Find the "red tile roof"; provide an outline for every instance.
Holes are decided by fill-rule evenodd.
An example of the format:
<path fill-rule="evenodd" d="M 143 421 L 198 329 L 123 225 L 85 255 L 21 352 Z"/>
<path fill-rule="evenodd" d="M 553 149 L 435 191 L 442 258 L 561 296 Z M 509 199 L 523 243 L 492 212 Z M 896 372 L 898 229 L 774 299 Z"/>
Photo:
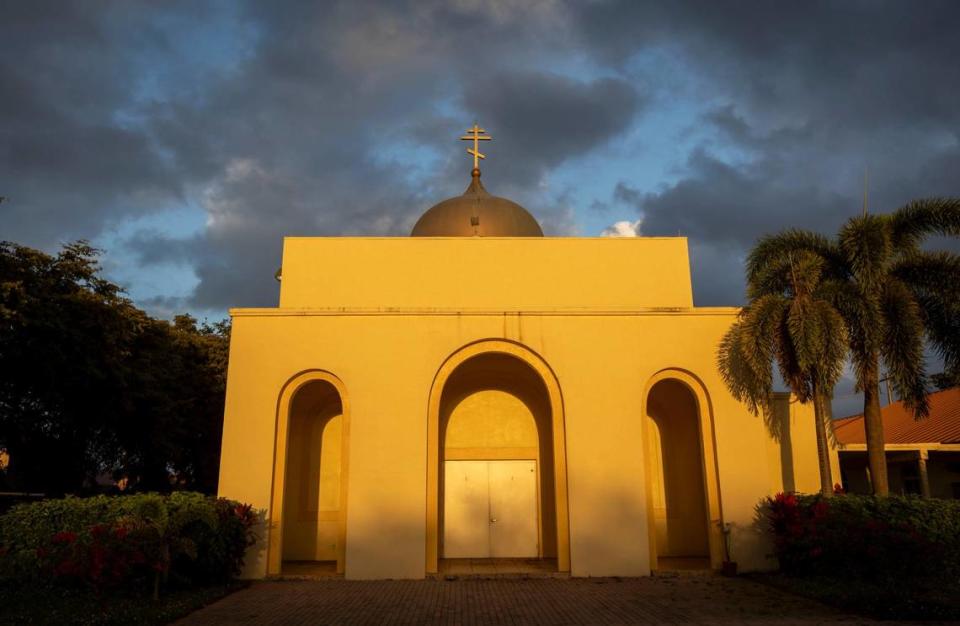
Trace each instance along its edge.
<path fill-rule="evenodd" d="M 960 386 L 929 394 L 930 414 L 928 418 L 915 420 L 912 411 L 906 408 L 901 401 L 882 407 L 881 412 L 884 425 L 884 438 L 886 444 L 960 443 Z M 842 444 L 865 444 L 863 414 L 835 420 L 834 429 L 838 442 Z"/>

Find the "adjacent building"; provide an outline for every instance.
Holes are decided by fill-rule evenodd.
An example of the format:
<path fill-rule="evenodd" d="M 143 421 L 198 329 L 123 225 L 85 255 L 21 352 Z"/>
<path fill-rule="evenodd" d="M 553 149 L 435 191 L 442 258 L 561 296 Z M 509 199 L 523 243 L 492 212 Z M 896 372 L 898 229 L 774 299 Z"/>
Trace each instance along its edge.
<path fill-rule="evenodd" d="M 927 418 L 917 420 L 901 400 L 881 408 L 890 493 L 905 495 L 913 494 L 927 497 L 960 499 L 960 386 L 929 394 L 930 413 Z M 863 414 L 836 420 L 834 429 L 839 448 L 839 454 L 844 488 L 851 493 L 871 493 L 863 420 Z"/>

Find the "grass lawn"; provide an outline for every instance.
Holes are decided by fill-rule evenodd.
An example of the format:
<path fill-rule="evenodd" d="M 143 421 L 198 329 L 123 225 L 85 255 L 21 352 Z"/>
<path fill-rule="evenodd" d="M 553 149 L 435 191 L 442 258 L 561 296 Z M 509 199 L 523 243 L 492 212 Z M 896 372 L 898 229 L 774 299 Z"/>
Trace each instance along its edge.
<path fill-rule="evenodd" d="M 78 591 L 52 588 L 35 588 L 0 584 L 0 622 L 7 624 L 69 624 L 73 625 L 102 624 L 166 624 L 246 586 L 243 582 L 227 585 L 172 591 L 164 595 L 156 603 L 149 597 L 114 597 L 103 604 L 90 594 Z"/>
<path fill-rule="evenodd" d="M 778 588 L 791 593 L 812 599 L 848 612 L 853 612 L 881 619 L 922 620 L 930 619 L 941 620 L 960 620 L 960 581 L 935 580 L 925 583 L 917 581 L 905 581 L 901 584 L 889 585 L 837 578 L 807 577 L 793 577 L 780 573 L 747 575 L 749 579 Z"/>

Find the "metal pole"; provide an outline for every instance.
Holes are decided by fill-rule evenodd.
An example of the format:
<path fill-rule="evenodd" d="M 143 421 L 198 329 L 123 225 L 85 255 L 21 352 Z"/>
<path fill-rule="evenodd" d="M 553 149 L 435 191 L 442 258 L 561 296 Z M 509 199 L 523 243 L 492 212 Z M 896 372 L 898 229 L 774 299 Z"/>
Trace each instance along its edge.
<path fill-rule="evenodd" d="M 885 377 L 880 380 L 881 383 L 884 383 L 885 387 L 887 402 L 888 406 L 892 404 L 892 397 L 890 383 L 890 377 Z"/>

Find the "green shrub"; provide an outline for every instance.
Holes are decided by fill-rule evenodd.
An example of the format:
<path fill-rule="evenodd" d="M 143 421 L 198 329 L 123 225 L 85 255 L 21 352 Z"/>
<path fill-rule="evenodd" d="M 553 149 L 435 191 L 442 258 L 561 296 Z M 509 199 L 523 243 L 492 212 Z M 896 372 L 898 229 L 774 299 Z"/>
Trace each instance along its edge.
<path fill-rule="evenodd" d="M 915 585 L 931 583 L 960 586 L 960 501 L 913 497 L 840 495 L 831 497 L 779 494 L 761 504 L 773 533 L 776 552 L 783 572 L 794 575 L 841 576 L 846 579 L 864 580 L 903 590 Z"/>
<path fill-rule="evenodd" d="M 203 585 L 226 582 L 239 572 L 246 549 L 255 541 L 253 530 L 255 516 L 249 505 L 188 492 L 177 492 L 170 495 L 148 494 L 59 499 L 18 505 L 0 517 L 0 581 L 42 583 L 88 588 L 98 594 L 108 590 L 143 591 L 151 588 L 155 597 L 162 583 L 177 586 Z"/>

